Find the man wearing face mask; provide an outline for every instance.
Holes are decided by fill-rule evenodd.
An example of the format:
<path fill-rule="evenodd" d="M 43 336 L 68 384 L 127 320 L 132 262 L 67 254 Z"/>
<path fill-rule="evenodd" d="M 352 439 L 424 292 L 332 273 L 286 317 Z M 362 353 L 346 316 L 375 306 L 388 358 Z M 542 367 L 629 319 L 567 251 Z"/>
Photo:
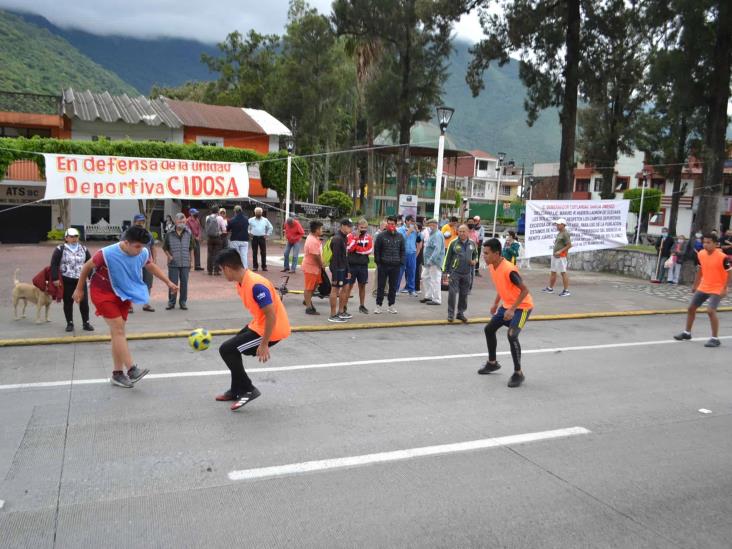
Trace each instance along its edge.
<path fill-rule="evenodd" d="M 657 267 L 655 278 L 658 282 L 662 282 L 664 274 L 664 264 L 670 257 L 672 248 L 674 244 L 674 238 L 669 235 L 668 229 L 664 228 L 662 230 L 661 238 L 656 241 L 655 246 L 658 254 L 660 252 L 660 260 Z"/>
<path fill-rule="evenodd" d="M 667 269 L 667 279 L 670 284 L 678 284 L 680 281 L 680 275 L 684 259 L 687 254 L 688 243 L 684 235 L 679 235 L 671 250 L 671 256 L 672 262 L 671 267 Z"/>
<path fill-rule="evenodd" d="M 187 311 L 187 289 L 189 274 L 192 263 L 194 248 L 193 237 L 187 226 L 184 213 L 177 213 L 175 220 L 175 229 L 166 234 L 163 247 L 168 261 L 168 277 L 175 285 L 179 285 L 179 308 Z M 168 304 L 165 310 L 171 310 L 175 307 L 176 299 L 176 292 L 170 290 Z"/>
<path fill-rule="evenodd" d="M 374 243 L 374 256 L 377 267 L 377 290 L 375 314 L 381 314 L 385 288 L 388 279 L 389 286 L 388 295 L 388 313 L 397 314 L 395 306 L 396 293 L 400 271 L 405 259 L 405 242 L 401 234 L 396 231 L 396 217 L 390 215 L 387 219 L 386 230 L 380 232 Z"/>
<path fill-rule="evenodd" d="M 374 246 L 374 242 L 372 237 L 368 232 L 368 224 L 367 220 L 362 218 L 358 222 L 358 229 L 357 234 L 349 233 L 347 241 L 348 263 L 348 268 L 350 275 L 348 282 L 348 293 L 345 302 L 347 303 L 355 283 L 358 283 L 360 305 L 358 310 L 363 314 L 368 314 L 368 310 L 365 306 L 365 297 L 366 287 L 368 280 L 368 270 L 369 256 L 373 250 Z"/>

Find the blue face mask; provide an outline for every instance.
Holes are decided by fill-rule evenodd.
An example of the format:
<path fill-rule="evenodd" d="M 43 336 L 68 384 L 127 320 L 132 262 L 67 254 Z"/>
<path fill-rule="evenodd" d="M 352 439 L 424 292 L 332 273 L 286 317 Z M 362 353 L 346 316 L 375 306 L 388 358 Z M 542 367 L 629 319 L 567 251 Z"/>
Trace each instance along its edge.
<path fill-rule="evenodd" d="M 77 242 L 75 243 L 66 243 L 66 245 L 72 252 L 76 252 L 77 251 L 79 247 L 79 243 Z"/>

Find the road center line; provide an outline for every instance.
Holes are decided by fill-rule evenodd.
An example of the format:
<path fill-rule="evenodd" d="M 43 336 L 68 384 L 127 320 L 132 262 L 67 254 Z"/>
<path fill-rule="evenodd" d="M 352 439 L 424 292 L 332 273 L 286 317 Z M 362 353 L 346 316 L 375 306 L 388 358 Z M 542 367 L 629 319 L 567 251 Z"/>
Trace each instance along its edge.
<path fill-rule="evenodd" d="M 261 478 L 287 476 L 317 471 L 364 466 L 379 463 L 399 461 L 429 456 L 459 453 L 531 442 L 589 434 L 592 432 L 582 427 L 571 427 L 562 429 L 483 439 L 447 444 L 361 455 L 312 461 L 275 466 L 231 471 L 228 475 L 229 479 L 233 481 L 252 480 Z"/>
<path fill-rule="evenodd" d="M 476 353 L 426 356 L 417 356 L 351 361 L 284 366 L 252 368 L 247 368 L 247 373 L 269 373 L 328 368 L 405 363 L 424 361 L 435 361 L 485 357 L 486 352 Z M 658 340 L 562 347 L 522 350 L 522 354 L 539 354 L 634 347 L 661 345 L 689 345 L 689 342 L 679 342 L 672 340 Z M 212 370 L 150 374 L 146 376 L 145 380 L 213 376 L 227 375 L 231 372 L 227 370 Z M 0 390 L 13 390 L 33 388 L 44 388 L 67 387 L 71 385 L 71 380 L 0 385 Z M 74 386 L 108 383 L 108 378 L 96 378 L 94 379 L 77 379 L 73 381 Z M 498 353 L 501 357 L 511 354 L 507 351 Z M 718 339 L 732 339 L 732 336 L 722 336 Z"/>

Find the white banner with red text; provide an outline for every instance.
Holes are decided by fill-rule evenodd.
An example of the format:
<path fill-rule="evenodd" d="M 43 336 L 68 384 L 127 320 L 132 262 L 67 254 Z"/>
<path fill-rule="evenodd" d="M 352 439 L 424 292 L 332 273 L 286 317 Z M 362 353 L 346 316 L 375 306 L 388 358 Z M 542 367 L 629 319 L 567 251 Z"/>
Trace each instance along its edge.
<path fill-rule="evenodd" d="M 46 188 L 44 200 L 84 198 L 99 199 L 169 199 L 221 200 L 247 198 L 249 191 L 249 178 L 246 163 L 219 162 L 200 160 L 122 157 L 109 156 L 45 154 Z"/>
<path fill-rule="evenodd" d="M 570 253 L 618 247 L 628 245 L 627 230 L 627 218 L 630 200 L 591 200 L 561 201 L 537 200 L 526 202 L 525 237 L 525 257 L 552 256 L 554 242 L 558 232 L 555 224 L 558 219 L 564 219 L 571 238 L 572 246 Z"/>

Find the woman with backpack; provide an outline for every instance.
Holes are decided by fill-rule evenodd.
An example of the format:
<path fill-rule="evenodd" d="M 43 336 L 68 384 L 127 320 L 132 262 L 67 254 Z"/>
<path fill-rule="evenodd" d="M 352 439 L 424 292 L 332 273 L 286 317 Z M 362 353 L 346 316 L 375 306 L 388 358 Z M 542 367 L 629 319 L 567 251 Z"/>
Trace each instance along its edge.
<path fill-rule="evenodd" d="M 66 331 L 71 333 L 74 329 L 73 316 L 73 294 L 78 282 L 82 267 L 91 257 L 87 248 L 79 243 L 79 233 L 77 229 L 70 228 L 65 231 L 65 243 L 56 247 L 51 258 L 51 277 L 57 287 L 63 287 L 63 306 L 65 318 L 67 323 Z M 93 327 L 89 322 L 89 311 L 88 296 L 85 288 L 83 297 L 79 304 L 83 325 L 83 331 L 94 331 Z"/>

